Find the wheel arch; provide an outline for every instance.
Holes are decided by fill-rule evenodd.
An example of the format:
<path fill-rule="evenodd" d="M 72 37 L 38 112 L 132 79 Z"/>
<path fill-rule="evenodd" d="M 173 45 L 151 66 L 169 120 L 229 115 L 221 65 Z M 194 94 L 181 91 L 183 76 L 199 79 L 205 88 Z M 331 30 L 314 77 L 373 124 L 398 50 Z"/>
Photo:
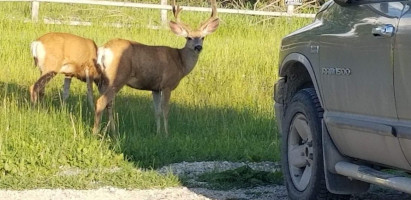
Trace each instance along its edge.
<path fill-rule="evenodd" d="M 301 54 L 297 53 L 291 53 L 286 56 L 281 63 L 279 73 L 280 79 L 278 87 L 279 87 L 276 93 L 276 102 L 284 104 L 288 103 L 291 99 L 299 90 L 310 87 L 313 87 L 315 90 L 319 99 L 321 106 L 323 106 L 323 102 L 319 88 L 317 79 L 315 75 L 313 67 L 307 57 Z"/>

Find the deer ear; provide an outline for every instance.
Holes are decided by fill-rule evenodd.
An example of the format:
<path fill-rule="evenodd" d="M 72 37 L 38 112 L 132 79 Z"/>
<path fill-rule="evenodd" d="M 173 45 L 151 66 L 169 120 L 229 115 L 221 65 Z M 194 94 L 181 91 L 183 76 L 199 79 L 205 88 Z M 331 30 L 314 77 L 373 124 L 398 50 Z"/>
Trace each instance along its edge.
<path fill-rule="evenodd" d="M 205 36 L 212 33 L 218 28 L 219 24 L 219 18 L 218 18 L 214 19 L 215 20 L 209 22 L 209 23 L 203 25 L 201 28 L 202 35 Z"/>
<path fill-rule="evenodd" d="M 179 36 L 186 37 L 188 36 L 188 31 L 183 27 L 179 24 L 175 22 L 171 21 L 169 23 L 170 28 L 172 32 Z"/>

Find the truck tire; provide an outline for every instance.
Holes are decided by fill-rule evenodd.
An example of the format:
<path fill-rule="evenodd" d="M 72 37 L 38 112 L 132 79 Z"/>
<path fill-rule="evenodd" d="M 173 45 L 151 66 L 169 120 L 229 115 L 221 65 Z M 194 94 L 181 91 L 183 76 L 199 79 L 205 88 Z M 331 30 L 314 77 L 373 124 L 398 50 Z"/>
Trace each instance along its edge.
<path fill-rule="evenodd" d="M 327 189 L 324 172 L 322 144 L 322 130 L 321 121 L 323 117 L 323 110 L 316 94 L 314 88 L 306 88 L 297 92 L 292 99 L 286 106 L 284 113 L 282 140 L 282 167 L 285 183 L 288 193 L 289 199 L 296 200 L 349 199 L 351 195 L 338 195 L 330 193 Z"/>

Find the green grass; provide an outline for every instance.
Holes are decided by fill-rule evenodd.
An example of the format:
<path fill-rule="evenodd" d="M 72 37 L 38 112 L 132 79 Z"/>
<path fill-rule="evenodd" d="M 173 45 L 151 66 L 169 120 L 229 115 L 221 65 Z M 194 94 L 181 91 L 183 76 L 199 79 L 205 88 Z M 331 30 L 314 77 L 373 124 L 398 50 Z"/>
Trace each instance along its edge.
<path fill-rule="evenodd" d="M 0 69 L 0 188 L 15 188 L 19 189 L 40 187 L 91 188 L 106 185 L 135 188 L 160 187 L 175 186 L 181 184 L 177 177 L 171 175 L 163 176 L 156 173 L 153 169 L 172 163 L 186 161 L 228 160 L 233 161 L 279 161 L 279 137 L 276 127 L 273 111 L 272 88 L 277 76 L 278 50 L 282 36 L 310 22 L 310 19 L 272 18 L 220 14 L 221 22 L 219 29 L 205 40 L 203 52 L 195 69 L 183 79 L 178 87 L 172 94 L 169 121 L 171 135 L 166 138 L 163 133 L 157 136 L 152 101 L 150 92 L 123 88 L 117 96 L 115 109 L 119 126 L 119 137 L 98 139 L 91 135 L 93 114 L 87 105 L 85 82 L 73 81 L 68 102 L 64 106 L 59 99 L 64 76 L 58 76 L 47 85 L 45 97 L 39 105 L 34 106 L 30 104 L 28 88 L 39 78 L 39 70 L 35 68 L 29 50 L 30 42 L 48 32 L 68 32 L 92 39 L 99 45 L 113 38 L 124 38 L 154 45 L 166 45 L 174 47 L 183 47 L 185 40 L 174 35 L 167 29 L 154 30 L 145 28 L 147 24 L 157 25 L 158 11 L 149 10 L 86 6 L 82 5 L 41 4 L 41 18 L 76 19 L 92 21 L 92 26 L 51 25 L 40 23 L 22 22 L 30 17 L 30 3 L 0 3 L 0 59 L 3 65 Z M 209 13 L 198 13 L 182 12 L 182 19 L 193 26 L 208 17 Z M 107 22 L 133 25 L 132 27 L 116 28 L 107 26 Z M 71 175 L 61 175 L 65 169 L 79 169 L 82 173 Z M 106 13 L 117 13 L 112 16 Z M 99 95 L 95 91 L 95 99 Z M 119 168 L 114 172 L 109 170 Z"/>
<path fill-rule="evenodd" d="M 201 175 L 197 180 L 203 182 L 208 182 L 208 187 L 212 189 L 223 190 L 229 190 L 233 189 L 246 188 L 258 186 L 262 186 L 274 184 L 282 184 L 283 177 L 281 172 L 277 171 L 278 172 L 273 172 L 257 171 L 247 166 L 243 166 L 232 170 L 228 170 L 223 172 L 211 173 L 206 173 Z"/>

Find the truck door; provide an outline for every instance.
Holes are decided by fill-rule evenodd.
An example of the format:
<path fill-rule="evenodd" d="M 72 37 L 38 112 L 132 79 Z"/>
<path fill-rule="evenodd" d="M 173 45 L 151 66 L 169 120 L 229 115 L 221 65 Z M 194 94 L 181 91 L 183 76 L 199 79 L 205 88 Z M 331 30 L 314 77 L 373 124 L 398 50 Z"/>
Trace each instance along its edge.
<path fill-rule="evenodd" d="M 340 152 L 348 156 L 407 169 L 410 167 L 404 156 L 392 125 L 397 119 L 396 104 L 394 96 L 393 47 L 397 25 L 405 4 L 398 2 L 388 2 L 346 7 L 336 6 L 332 7 L 342 14 L 328 17 L 338 16 L 338 19 L 327 19 L 328 16 L 324 13 L 324 32 L 321 36 L 320 43 L 320 64 L 321 70 L 320 77 L 325 108 L 324 120 L 332 138 Z M 408 57 L 411 59 L 411 53 Z M 409 82 L 411 86 L 411 77 Z"/>
<path fill-rule="evenodd" d="M 398 117 L 400 122 L 396 130 L 397 137 L 399 138 L 401 146 L 406 157 L 411 164 L 411 15 L 410 6 L 408 2 L 405 6 L 404 14 L 400 19 L 396 36 L 396 40 L 394 46 L 394 72 L 396 104 L 397 108 Z"/>

